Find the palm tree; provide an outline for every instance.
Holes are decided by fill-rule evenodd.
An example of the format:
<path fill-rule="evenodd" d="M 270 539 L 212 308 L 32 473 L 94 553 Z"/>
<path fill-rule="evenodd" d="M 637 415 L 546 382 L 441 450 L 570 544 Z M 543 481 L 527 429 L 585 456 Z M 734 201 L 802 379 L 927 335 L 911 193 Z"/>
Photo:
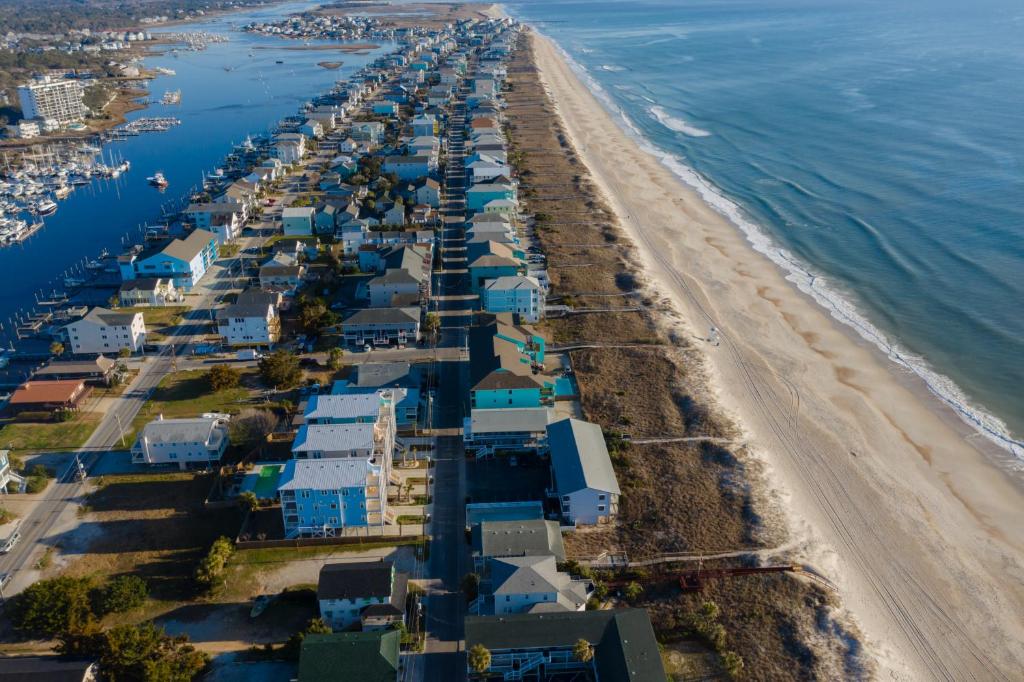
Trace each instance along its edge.
<path fill-rule="evenodd" d="M 594 655 L 593 647 L 591 645 L 586 639 L 580 638 L 575 642 L 573 649 L 573 654 L 576 659 L 582 663 L 586 663 L 592 660 Z"/>
<path fill-rule="evenodd" d="M 491 652 L 481 644 L 476 644 L 468 651 L 468 661 L 470 666 L 476 673 L 481 674 L 485 672 L 490 668 L 491 662 Z"/>

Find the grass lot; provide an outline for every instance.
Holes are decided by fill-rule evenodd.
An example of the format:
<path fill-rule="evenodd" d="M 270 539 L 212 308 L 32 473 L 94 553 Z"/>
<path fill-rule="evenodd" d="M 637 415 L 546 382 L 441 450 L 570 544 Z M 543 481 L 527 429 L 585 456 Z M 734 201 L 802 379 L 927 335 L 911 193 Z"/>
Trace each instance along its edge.
<path fill-rule="evenodd" d="M 187 472 L 171 472 L 122 476 L 108 476 L 101 479 L 99 488 L 89 496 L 83 520 L 64 544 L 66 556 L 80 555 L 69 563 L 66 573 L 79 576 L 91 575 L 101 579 L 114 575 L 135 574 L 146 580 L 155 603 L 147 611 L 159 610 L 174 603 L 195 598 L 197 593 L 192 577 L 196 564 L 216 538 L 223 535 L 233 538 L 240 525 L 240 512 L 234 508 L 210 511 L 203 510 L 203 502 L 212 485 L 212 475 Z M 86 544 L 71 551 L 68 544 Z"/>
<path fill-rule="evenodd" d="M 101 419 L 102 415 L 96 412 L 81 412 L 72 421 L 56 423 L 9 423 L 0 430 L 0 447 L 16 451 L 52 451 L 71 450 L 82 446 L 93 432 Z"/>
<path fill-rule="evenodd" d="M 424 540 L 410 537 L 381 541 L 373 541 L 343 545 L 312 546 L 304 547 L 281 547 L 241 550 L 236 552 L 228 563 L 226 586 L 220 596 L 224 599 L 248 599 L 255 595 L 255 586 L 260 584 L 260 576 L 274 572 L 289 562 L 298 562 L 312 560 L 344 554 L 402 546 L 423 546 Z"/>
<path fill-rule="evenodd" d="M 238 254 L 240 250 L 240 246 L 237 244 L 225 244 L 218 247 L 218 259 L 232 258 Z"/>
<path fill-rule="evenodd" d="M 169 375 L 162 380 L 133 422 L 133 433 L 159 414 L 163 414 L 165 418 L 188 417 L 198 416 L 206 412 L 221 412 L 235 414 L 248 406 L 248 401 L 256 395 L 260 385 L 258 371 L 254 369 L 241 369 L 241 383 L 238 387 L 211 393 L 206 377 L 207 372 L 203 370 L 192 370 L 180 371 Z"/>
<path fill-rule="evenodd" d="M 164 307 L 135 307 L 118 309 L 118 312 L 129 313 L 141 312 L 144 316 L 147 330 L 153 329 L 157 329 L 175 325 L 179 323 L 181 316 L 190 309 L 185 306 L 166 306 Z"/>

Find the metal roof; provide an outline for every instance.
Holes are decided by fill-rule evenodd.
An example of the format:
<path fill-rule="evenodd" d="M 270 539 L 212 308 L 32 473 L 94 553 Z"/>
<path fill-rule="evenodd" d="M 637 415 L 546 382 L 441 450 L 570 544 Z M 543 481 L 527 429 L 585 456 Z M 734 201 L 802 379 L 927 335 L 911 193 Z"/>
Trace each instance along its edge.
<path fill-rule="evenodd" d="M 305 420 L 336 419 L 356 419 L 362 417 L 371 417 L 376 419 L 380 412 L 381 397 L 378 393 L 361 395 L 314 395 L 309 400 L 304 414 Z"/>
<path fill-rule="evenodd" d="M 552 555 L 559 561 L 565 561 L 565 551 L 562 537 L 558 522 L 540 519 L 493 521 L 483 521 L 473 528 L 473 549 L 484 557 L 498 557 L 540 555 Z"/>
<path fill-rule="evenodd" d="M 544 432 L 554 416 L 553 409 L 542 407 L 531 408 L 472 409 L 470 419 L 472 434 L 520 432 L 529 433 Z"/>
<path fill-rule="evenodd" d="M 374 443 L 374 423 L 354 423 L 348 424 L 305 425 L 301 426 L 292 444 L 292 452 L 320 451 L 329 452 L 343 452 L 355 450 L 372 450 Z"/>
<path fill-rule="evenodd" d="M 330 459 L 290 460 L 286 465 L 284 471 L 281 475 L 278 490 L 335 490 L 343 488 L 362 487 L 366 485 L 367 479 L 375 471 L 367 460 L 359 458 L 328 458 Z"/>

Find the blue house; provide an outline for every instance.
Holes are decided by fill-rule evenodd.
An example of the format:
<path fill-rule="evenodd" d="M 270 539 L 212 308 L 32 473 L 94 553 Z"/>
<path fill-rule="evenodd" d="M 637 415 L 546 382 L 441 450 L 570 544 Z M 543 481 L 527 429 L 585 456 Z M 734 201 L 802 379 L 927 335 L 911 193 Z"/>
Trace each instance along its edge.
<path fill-rule="evenodd" d="M 128 281 L 140 278 L 168 278 L 172 280 L 175 288 L 181 291 L 191 291 L 195 284 L 202 278 L 218 256 L 216 236 L 206 230 L 196 229 L 184 239 L 174 239 L 160 246 L 147 249 L 137 253 L 130 252 L 119 257 L 118 261 L 122 280 Z"/>
<path fill-rule="evenodd" d="M 487 184 L 475 184 L 466 191 L 466 195 L 467 209 L 471 211 L 483 211 L 485 206 L 490 202 L 496 200 L 508 200 L 513 202 L 517 200 L 516 191 L 514 187 L 510 185 L 502 183 Z"/>
<path fill-rule="evenodd" d="M 505 244 L 494 241 L 489 241 L 472 245 L 474 254 L 468 256 L 471 291 L 481 296 L 487 281 L 505 277 L 512 277 L 523 273 L 525 269 L 524 263 L 513 254 L 517 252 Z M 466 253 L 469 254 L 469 246 Z"/>
<path fill-rule="evenodd" d="M 361 458 L 339 459 L 290 460 L 280 476 L 278 491 L 281 503 L 286 537 L 335 537 L 345 529 L 385 524 L 387 473 L 382 466 Z"/>
<path fill-rule="evenodd" d="M 394 392 L 396 424 L 398 428 L 411 428 L 418 422 L 421 395 L 419 387 L 420 379 L 414 375 L 412 365 L 407 362 L 389 362 L 385 363 L 367 363 L 353 366 L 353 371 L 348 380 L 340 380 L 333 383 L 331 395 L 377 395 L 381 390 L 390 389 Z"/>

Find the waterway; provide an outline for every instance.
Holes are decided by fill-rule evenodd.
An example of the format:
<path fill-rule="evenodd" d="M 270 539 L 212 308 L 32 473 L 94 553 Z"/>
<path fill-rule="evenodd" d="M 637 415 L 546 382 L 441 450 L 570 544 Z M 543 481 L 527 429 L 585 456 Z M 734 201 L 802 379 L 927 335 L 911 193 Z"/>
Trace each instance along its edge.
<path fill-rule="evenodd" d="M 116 180 L 98 181 L 78 188 L 67 200 L 60 201 L 58 213 L 46 219 L 45 227 L 22 244 L 0 249 L 0 322 L 5 330 L 11 329 L 10 318 L 17 312 L 28 313 L 38 297 L 63 288 L 63 272 L 72 266 L 96 257 L 104 249 L 116 254 L 126 244 L 140 241 L 140 226 L 160 224 L 161 206 L 179 201 L 202 182 L 203 175 L 217 167 L 235 143 L 241 142 L 247 135 L 264 133 L 310 98 L 329 89 L 336 80 L 342 80 L 394 46 L 386 43 L 370 54 L 361 55 L 324 50 L 294 50 L 297 41 L 243 33 L 235 28 L 255 20 L 273 20 L 314 5 L 301 1 L 225 15 L 195 23 L 153 30 L 157 32 L 207 32 L 228 35 L 229 42 L 210 44 L 206 50 L 169 52 L 145 58 L 146 67 L 164 67 L 176 71 L 175 76 L 159 76 L 151 81 L 150 97 L 158 101 L 166 90 L 181 90 L 180 105 L 155 104 L 127 116 L 128 120 L 154 116 L 175 116 L 182 122 L 166 132 L 155 132 L 104 145 L 104 156 L 130 160 L 133 168 Z M 148 184 L 146 178 L 159 169 L 171 181 L 163 194 Z M 321 61 L 343 61 L 343 67 L 331 70 L 317 65 Z"/>

